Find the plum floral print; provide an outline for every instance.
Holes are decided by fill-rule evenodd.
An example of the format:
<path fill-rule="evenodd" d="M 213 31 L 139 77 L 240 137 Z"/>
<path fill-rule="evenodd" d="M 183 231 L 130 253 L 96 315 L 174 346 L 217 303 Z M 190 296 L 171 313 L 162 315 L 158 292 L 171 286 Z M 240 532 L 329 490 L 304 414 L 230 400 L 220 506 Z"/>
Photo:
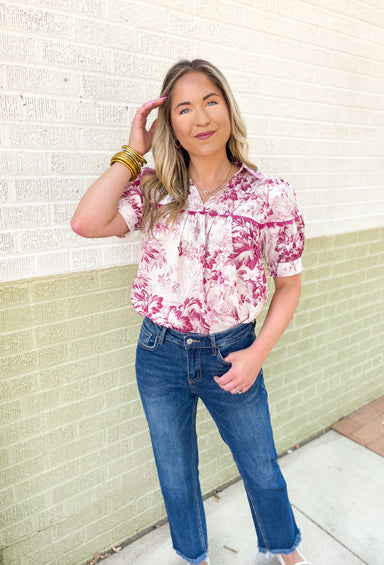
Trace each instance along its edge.
<path fill-rule="evenodd" d="M 301 257 L 304 245 L 304 222 L 291 184 L 279 177 L 270 177 L 238 162 L 239 170 L 223 190 L 204 203 L 191 179 L 189 195 L 184 210 L 180 213 L 173 229 L 162 229 L 162 225 L 157 226 L 153 235 L 144 232 L 141 247 L 141 257 L 131 296 L 133 306 L 141 314 L 148 317 L 155 323 L 184 332 L 212 333 L 226 330 L 237 325 L 253 321 L 262 309 L 267 299 L 267 282 L 263 262 L 264 258 L 268 276 L 281 277 L 299 274 L 302 269 Z M 129 184 L 121 197 L 118 210 L 124 218 L 130 232 L 140 229 L 143 206 L 143 199 L 140 189 L 141 178 L 155 171 L 145 168 L 133 183 Z M 170 197 L 166 197 L 163 204 L 168 203 Z"/>

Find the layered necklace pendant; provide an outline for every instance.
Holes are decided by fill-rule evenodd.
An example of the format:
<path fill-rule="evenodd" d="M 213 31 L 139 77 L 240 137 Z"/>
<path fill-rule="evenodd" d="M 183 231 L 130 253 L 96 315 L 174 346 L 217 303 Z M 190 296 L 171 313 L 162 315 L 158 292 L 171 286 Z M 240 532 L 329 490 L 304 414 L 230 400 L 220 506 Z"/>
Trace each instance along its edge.
<path fill-rule="evenodd" d="M 199 191 L 201 191 L 204 195 L 208 197 L 208 199 L 210 198 L 219 191 L 223 188 L 228 181 L 230 176 L 231 170 L 231 165 L 224 179 L 220 184 L 220 185 L 215 188 L 211 190 L 208 190 L 204 189 L 197 184 L 191 176 L 191 179 Z"/>

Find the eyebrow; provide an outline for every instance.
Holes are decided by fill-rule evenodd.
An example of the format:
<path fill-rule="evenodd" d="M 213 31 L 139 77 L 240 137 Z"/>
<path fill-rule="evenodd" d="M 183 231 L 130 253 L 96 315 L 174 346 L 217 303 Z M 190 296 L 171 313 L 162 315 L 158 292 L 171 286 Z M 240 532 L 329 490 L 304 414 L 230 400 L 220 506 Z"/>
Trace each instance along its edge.
<path fill-rule="evenodd" d="M 202 100 L 204 101 L 210 97 L 213 96 L 219 96 L 217 93 L 213 92 L 204 96 Z M 187 101 L 186 102 L 182 102 L 178 104 L 175 108 L 175 111 L 178 107 L 183 106 L 191 105 L 191 102 Z"/>

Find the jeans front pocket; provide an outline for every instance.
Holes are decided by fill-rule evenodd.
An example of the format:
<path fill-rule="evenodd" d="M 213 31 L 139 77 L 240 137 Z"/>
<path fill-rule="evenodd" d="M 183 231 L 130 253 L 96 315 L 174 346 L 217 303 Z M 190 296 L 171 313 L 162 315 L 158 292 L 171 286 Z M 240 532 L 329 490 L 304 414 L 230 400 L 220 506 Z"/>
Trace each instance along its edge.
<path fill-rule="evenodd" d="M 217 346 L 217 358 L 220 362 L 226 366 L 230 367 L 232 363 L 225 361 L 225 358 L 231 353 L 250 347 L 255 340 L 255 335 L 253 331 L 231 342 L 227 343 L 225 341 Z"/>
<path fill-rule="evenodd" d="M 159 337 L 157 333 L 148 329 L 143 325 L 141 329 L 138 341 L 138 345 L 144 349 L 149 351 L 153 351 L 157 349 L 159 342 Z"/>
<path fill-rule="evenodd" d="M 231 365 L 232 364 L 226 361 L 225 360 L 221 351 L 219 347 L 217 347 L 217 359 L 224 365 L 230 367 Z M 229 352 L 225 354 L 228 355 L 229 355 L 230 352 Z"/>

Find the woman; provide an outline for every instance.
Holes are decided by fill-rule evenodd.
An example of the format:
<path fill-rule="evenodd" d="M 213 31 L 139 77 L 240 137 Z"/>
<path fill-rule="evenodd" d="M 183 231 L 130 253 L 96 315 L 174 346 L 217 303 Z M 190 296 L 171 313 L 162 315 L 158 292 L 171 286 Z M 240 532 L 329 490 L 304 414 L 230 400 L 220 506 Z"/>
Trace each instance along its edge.
<path fill-rule="evenodd" d="M 131 296 L 133 305 L 144 318 L 137 350 L 136 370 L 138 386 L 148 422 L 161 486 L 169 521 L 174 548 L 189 564 L 208 564 L 206 524 L 198 476 L 198 461 L 195 422 L 197 401 L 200 397 L 213 417 L 224 440 L 230 448 L 243 479 L 252 512 L 261 552 L 275 554 L 281 564 L 307 563 L 297 549 L 300 536 L 287 495 L 286 485 L 277 462 L 261 365 L 289 323 L 298 303 L 301 286 L 301 255 L 303 248 L 303 223 L 293 190 L 285 180 L 262 175 L 248 160 L 245 128 L 229 86 L 220 71 L 204 60 L 179 61 L 170 69 L 163 83 L 161 98 L 144 104 L 135 114 L 128 146 L 113 157 L 110 168 L 92 185 L 82 199 L 72 221 L 73 231 L 85 237 L 125 236 L 137 229 L 143 230 L 142 254 Z M 267 299 L 267 289 L 262 256 L 275 283 L 275 292 L 264 323 L 255 341 L 254 321 Z M 141 168 L 146 161 L 142 156 L 152 148 L 156 169 Z M 147 116 L 158 107 L 158 119 L 146 130 Z"/>

